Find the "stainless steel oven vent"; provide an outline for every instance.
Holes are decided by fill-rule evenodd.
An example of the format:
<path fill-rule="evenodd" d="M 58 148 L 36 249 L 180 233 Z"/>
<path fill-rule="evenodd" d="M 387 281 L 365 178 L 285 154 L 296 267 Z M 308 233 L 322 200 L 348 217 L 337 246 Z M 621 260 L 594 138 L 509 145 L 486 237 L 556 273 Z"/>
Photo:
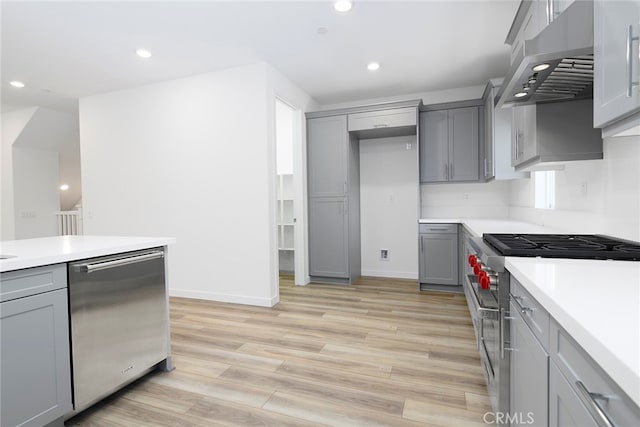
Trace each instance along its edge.
<path fill-rule="evenodd" d="M 525 40 L 506 77 L 498 95 L 497 107 L 522 105 L 569 100 L 574 100 L 593 97 L 593 5 L 591 1 L 575 1 L 535 37 L 529 40 Z M 506 43 L 512 42 L 510 33 Z"/>
<path fill-rule="evenodd" d="M 531 88 L 536 94 L 540 96 L 540 102 L 546 98 L 553 100 L 589 98 L 593 97 L 593 65 L 594 67 L 593 55 L 587 55 L 578 57 L 560 59 L 550 73 L 543 78 L 540 78 Z"/>

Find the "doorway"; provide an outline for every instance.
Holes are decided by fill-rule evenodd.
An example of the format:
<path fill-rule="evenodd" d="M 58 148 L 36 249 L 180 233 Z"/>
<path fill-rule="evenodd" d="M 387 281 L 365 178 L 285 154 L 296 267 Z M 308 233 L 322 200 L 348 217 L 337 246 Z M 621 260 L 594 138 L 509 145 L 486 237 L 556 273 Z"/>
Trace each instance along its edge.
<path fill-rule="evenodd" d="M 301 135 L 301 112 L 280 99 L 276 99 L 275 112 L 276 147 L 277 221 L 278 263 L 280 275 L 290 277 L 296 284 L 300 283 L 302 271 L 299 267 L 302 251 L 300 247 L 300 237 L 297 229 L 298 221 L 301 216 L 298 211 L 300 207 L 298 192 L 299 171 L 294 160 L 302 142 Z"/>

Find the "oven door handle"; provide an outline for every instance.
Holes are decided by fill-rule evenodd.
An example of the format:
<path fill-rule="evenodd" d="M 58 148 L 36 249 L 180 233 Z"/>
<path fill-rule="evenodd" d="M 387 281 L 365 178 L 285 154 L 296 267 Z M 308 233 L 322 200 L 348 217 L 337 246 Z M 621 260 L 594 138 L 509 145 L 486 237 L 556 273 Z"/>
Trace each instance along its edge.
<path fill-rule="evenodd" d="M 500 347 L 501 359 L 505 359 L 505 351 L 513 351 L 513 348 L 509 347 L 505 347 L 506 342 L 505 341 L 505 331 L 504 333 L 505 325 L 505 320 L 516 320 L 516 318 L 511 316 L 505 316 L 505 309 L 501 307 L 500 312 Z"/>

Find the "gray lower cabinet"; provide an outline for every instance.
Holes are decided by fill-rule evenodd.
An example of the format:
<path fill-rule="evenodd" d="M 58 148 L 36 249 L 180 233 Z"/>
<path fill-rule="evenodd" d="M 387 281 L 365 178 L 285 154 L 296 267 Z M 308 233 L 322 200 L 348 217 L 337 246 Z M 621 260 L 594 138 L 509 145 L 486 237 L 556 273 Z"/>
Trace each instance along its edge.
<path fill-rule="evenodd" d="M 56 421 L 62 426 L 62 417 L 72 410 L 66 265 L 50 266 L 2 273 L 0 286 L 1 372 L 1 395 L 0 423 L 3 427 L 24 426 L 40 427 Z"/>
<path fill-rule="evenodd" d="M 619 426 L 640 426 L 640 409 L 586 352 L 527 291 L 512 275 L 511 280 L 510 315 L 505 318 L 510 320 L 510 404 L 509 417 L 521 424 L 558 427 Z"/>
<path fill-rule="evenodd" d="M 594 127 L 603 127 L 632 114 L 640 111 L 640 1 L 636 0 L 619 1 L 595 0 L 594 6 Z"/>
<path fill-rule="evenodd" d="M 479 181 L 479 107 L 470 107 L 441 110 L 425 111 L 420 113 L 420 179 L 422 183 L 436 182 Z"/>
<path fill-rule="evenodd" d="M 459 285 L 458 238 L 457 224 L 420 224 L 419 245 L 420 254 L 419 276 L 421 284 L 446 285 L 456 286 Z"/>
<path fill-rule="evenodd" d="M 549 427 L 598 427 L 599 425 L 590 414 L 586 407 L 568 382 L 560 372 L 554 361 L 550 362 L 549 381 Z"/>
<path fill-rule="evenodd" d="M 510 416 L 518 420 L 528 420 L 528 425 L 537 426 L 546 426 L 548 422 L 548 354 L 527 325 L 521 314 L 522 310 L 512 298 L 510 305 L 511 320 L 510 337 L 511 354 L 510 391 Z"/>
<path fill-rule="evenodd" d="M 640 425 L 640 409 L 583 349 L 572 337 L 553 320 L 550 325 L 550 358 L 551 356 L 549 411 L 551 426 L 588 426 L 593 425 L 636 426 Z"/>
<path fill-rule="evenodd" d="M 349 244 L 347 198 L 311 198 L 309 204 L 309 267 L 311 276 L 337 278 L 349 278 Z"/>

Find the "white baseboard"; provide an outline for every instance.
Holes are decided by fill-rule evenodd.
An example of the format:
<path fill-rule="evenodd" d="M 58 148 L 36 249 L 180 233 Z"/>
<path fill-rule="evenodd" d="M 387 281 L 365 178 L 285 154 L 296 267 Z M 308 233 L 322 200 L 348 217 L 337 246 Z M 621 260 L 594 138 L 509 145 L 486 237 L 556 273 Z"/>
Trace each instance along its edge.
<path fill-rule="evenodd" d="M 389 278 L 408 279 L 412 279 L 417 280 L 419 275 L 415 272 L 389 271 L 364 270 L 363 270 L 361 272 L 361 276 L 368 276 Z"/>
<path fill-rule="evenodd" d="M 274 296 L 270 298 L 264 298 L 240 295 L 226 294 L 211 292 L 199 291 L 180 289 L 169 289 L 169 296 L 207 300 L 220 302 L 240 304 L 265 307 L 272 307 L 279 302 L 279 296 Z"/>

